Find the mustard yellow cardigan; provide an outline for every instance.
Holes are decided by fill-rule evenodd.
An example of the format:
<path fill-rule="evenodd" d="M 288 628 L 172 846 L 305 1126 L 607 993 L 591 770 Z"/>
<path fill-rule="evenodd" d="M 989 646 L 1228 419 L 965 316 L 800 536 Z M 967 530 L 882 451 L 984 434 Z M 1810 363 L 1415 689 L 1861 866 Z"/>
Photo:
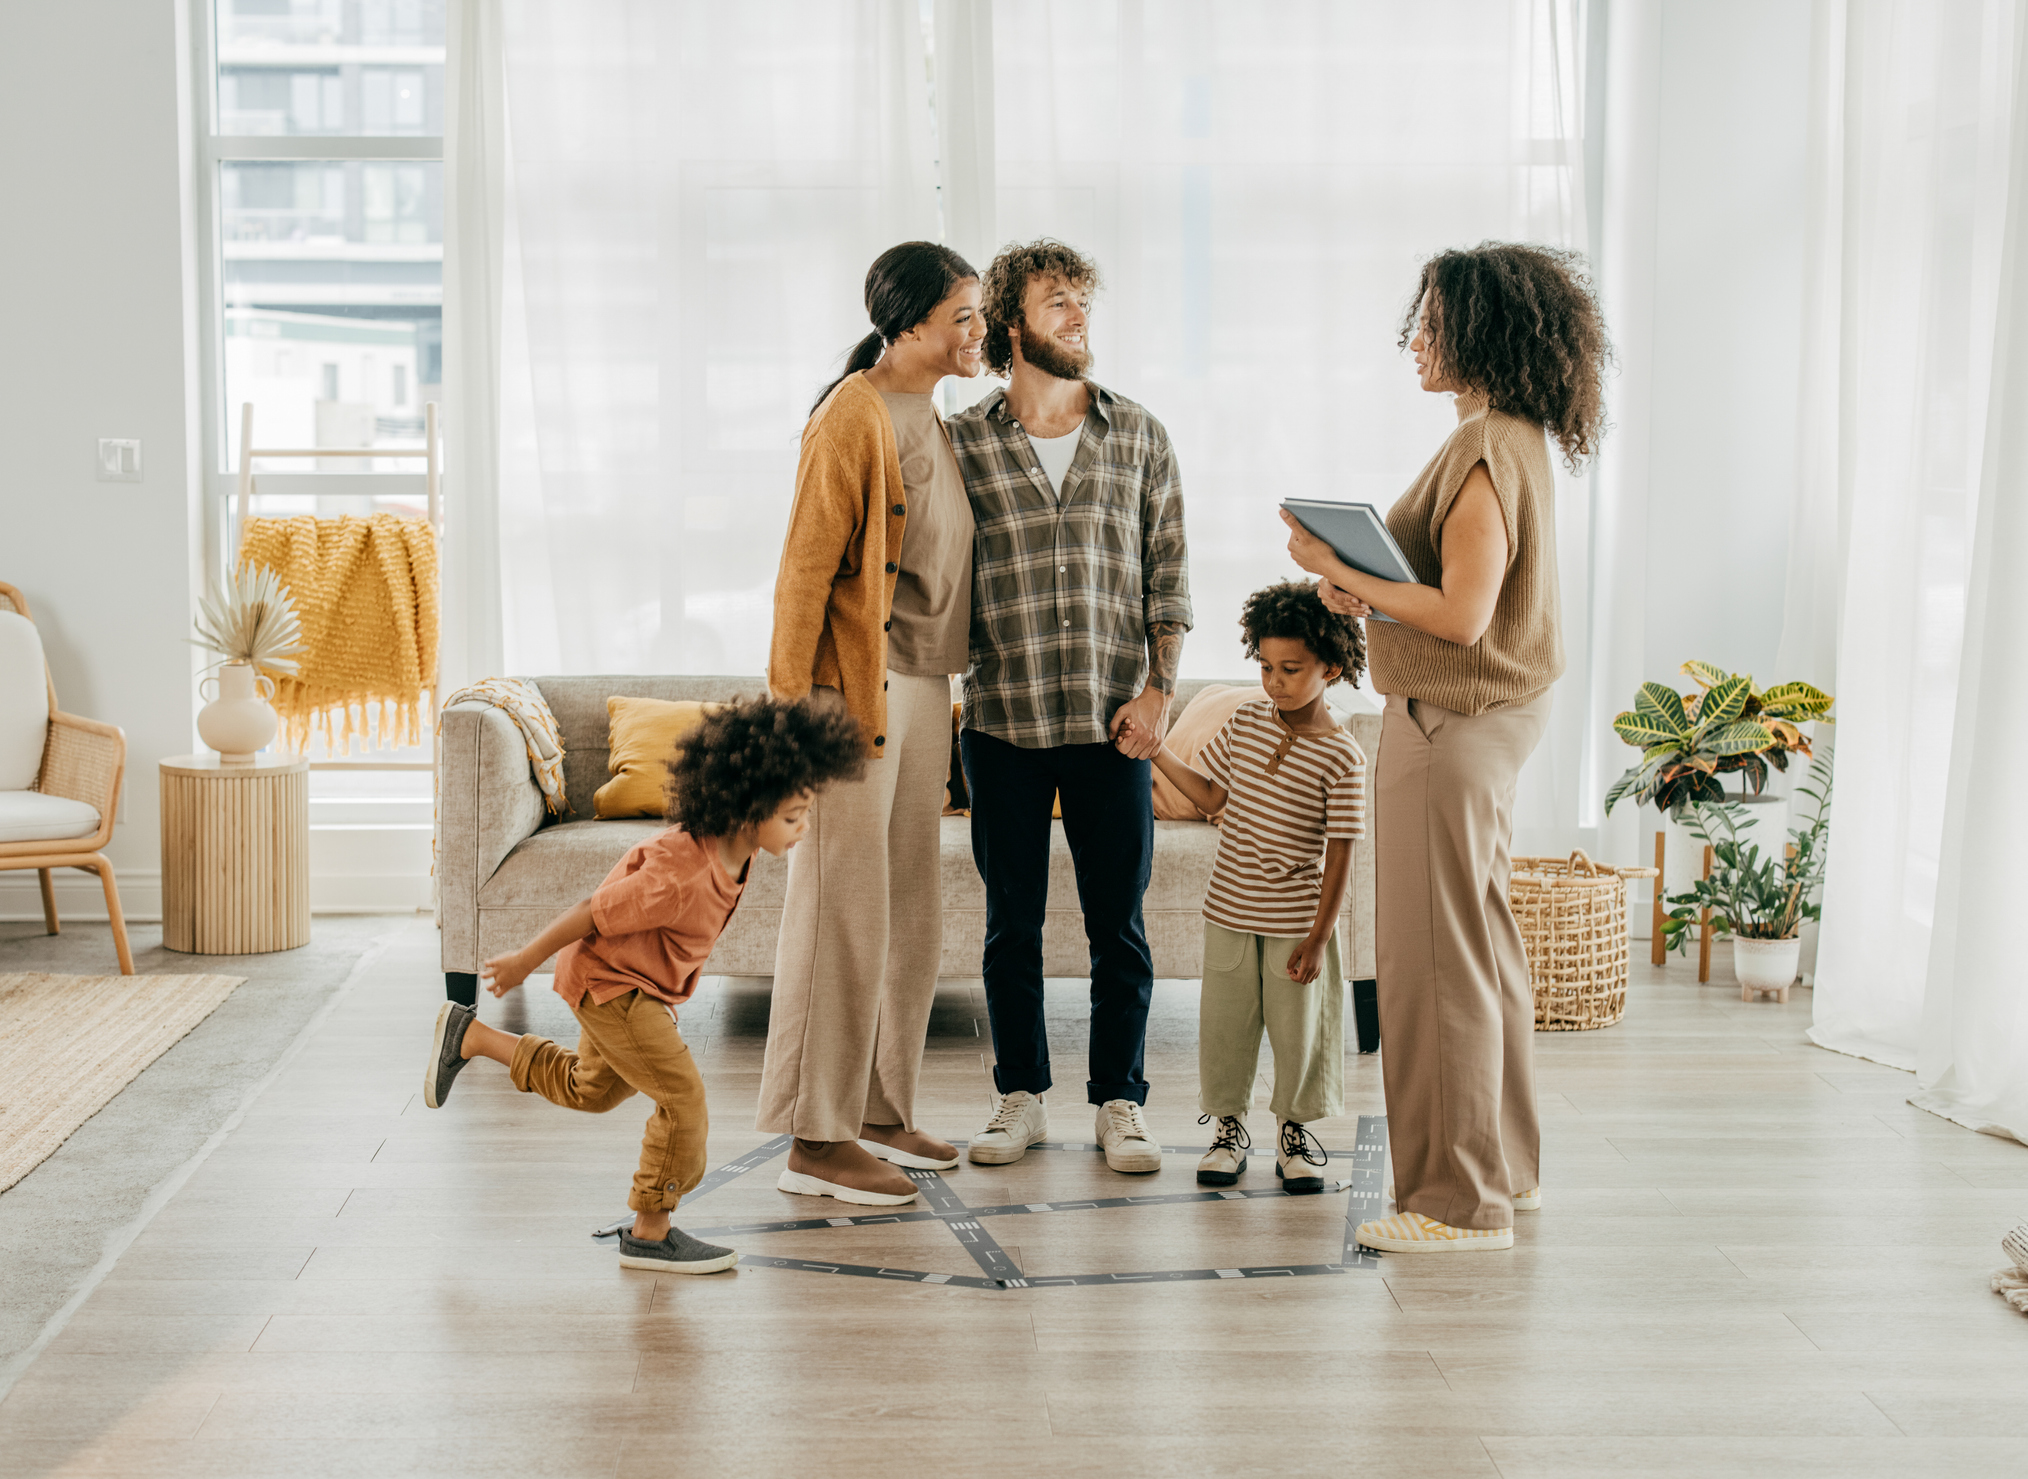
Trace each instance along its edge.
<path fill-rule="evenodd" d="M 869 756 L 885 755 L 887 637 L 907 512 L 895 432 L 883 401 L 861 372 L 847 376 L 812 416 L 803 433 L 795 492 L 774 594 L 774 623 L 767 674 L 770 693 L 781 699 L 802 698 L 815 684 L 837 688 L 864 731 Z"/>

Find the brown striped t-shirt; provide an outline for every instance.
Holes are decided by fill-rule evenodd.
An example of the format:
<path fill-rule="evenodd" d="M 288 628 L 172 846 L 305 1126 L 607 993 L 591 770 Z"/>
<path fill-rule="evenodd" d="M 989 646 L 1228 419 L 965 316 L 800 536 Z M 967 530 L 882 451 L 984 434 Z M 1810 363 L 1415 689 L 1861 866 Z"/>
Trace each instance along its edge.
<path fill-rule="evenodd" d="M 1282 722 L 1271 699 L 1261 698 L 1240 707 L 1199 756 L 1198 768 L 1228 792 L 1228 804 L 1220 819 L 1220 839 L 1203 907 L 1206 920 L 1233 930 L 1281 938 L 1306 937 L 1314 923 L 1322 891 L 1322 857 L 1327 841 L 1365 836 L 1365 756 L 1352 736 L 1341 728 L 1327 735 L 1299 735 Z"/>

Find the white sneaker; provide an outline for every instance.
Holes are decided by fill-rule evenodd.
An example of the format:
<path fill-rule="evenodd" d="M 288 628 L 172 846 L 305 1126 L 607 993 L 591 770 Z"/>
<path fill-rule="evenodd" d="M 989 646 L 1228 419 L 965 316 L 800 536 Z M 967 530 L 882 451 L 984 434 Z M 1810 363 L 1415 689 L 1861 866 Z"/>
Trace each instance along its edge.
<path fill-rule="evenodd" d="M 1115 1171 L 1127 1173 L 1143 1173 L 1160 1171 L 1162 1163 L 1161 1149 L 1153 1140 L 1144 1122 L 1141 1106 L 1125 1099 L 1116 1099 L 1099 1105 L 1096 1117 L 1095 1138 L 1103 1149 L 1108 1166 Z"/>
<path fill-rule="evenodd" d="M 1015 1091 L 1002 1096 L 995 1113 L 988 1125 L 970 1140 L 967 1155 L 972 1162 L 983 1164 L 1005 1164 L 1020 1160 L 1031 1145 L 1049 1138 L 1045 1099 L 1024 1091 Z"/>

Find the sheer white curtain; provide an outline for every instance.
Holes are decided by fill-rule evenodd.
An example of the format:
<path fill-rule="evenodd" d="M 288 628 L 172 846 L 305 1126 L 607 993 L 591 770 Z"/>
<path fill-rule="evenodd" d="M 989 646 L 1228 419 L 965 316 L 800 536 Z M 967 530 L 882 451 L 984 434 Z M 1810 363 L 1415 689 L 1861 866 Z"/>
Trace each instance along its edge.
<path fill-rule="evenodd" d="M 843 352 L 867 331 L 861 285 L 871 258 L 895 241 L 939 236 L 921 10 L 916 0 L 777 0 L 748 6 L 668 0 L 503 0 L 507 212 L 502 326 L 500 528 L 506 672 L 761 672 L 800 431 L 810 402 Z"/>
<path fill-rule="evenodd" d="M 1266 4 L 1069 0 L 998 0 L 992 5 L 994 241 L 1060 236 L 1097 258 L 1107 278 L 1092 328 L 1097 378 L 1146 405 L 1167 425 L 1180 455 L 1189 515 L 1197 631 L 1185 648 L 1185 672 L 1208 677 L 1246 672 L 1235 620 L 1247 592 L 1293 572 L 1275 505 L 1288 495 L 1392 503 L 1455 423 L 1448 401 L 1421 393 L 1395 339 L 1420 261 L 1439 248 L 1515 237 L 1583 249 L 1588 238 L 1584 193 L 1582 0 L 1463 0 L 1412 6 L 1342 0 Z M 1558 516 L 1571 661 L 1551 736 L 1523 789 L 1522 825 L 1568 833 L 1580 823 L 1579 758 L 1592 714 L 1587 599 L 1592 489 L 1588 478 L 1561 481 Z M 939 117 L 950 116 L 943 52 L 948 0 L 938 7 Z"/>
<path fill-rule="evenodd" d="M 1819 103 L 1818 270 L 1837 284 L 1814 315 L 1804 393 L 1808 429 L 1785 652 L 1807 661 L 1836 632 L 1837 799 L 1810 1036 L 1822 1045 L 1907 1068 L 1918 1064 L 1942 1094 L 1997 1105 L 1996 1075 L 2012 1074 L 2014 1129 L 2028 1128 L 2019 1085 L 2028 1075 L 2022 980 L 1994 879 L 2020 879 L 1985 815 L 2006 797 L 1995 766 L 2024 757 L 2003 672 L 2019 681 L 2019 607 L 2001 586 L 2020 557 L 2019 505 L 2027 492 L 2016 429 L 2027 351 L 2018 332 L 2023 160 L 2019 96 L 2023 7 L 2015 0 L 1826 0 L 1820 16 L 1821 83 L 1836 99 Z"/>

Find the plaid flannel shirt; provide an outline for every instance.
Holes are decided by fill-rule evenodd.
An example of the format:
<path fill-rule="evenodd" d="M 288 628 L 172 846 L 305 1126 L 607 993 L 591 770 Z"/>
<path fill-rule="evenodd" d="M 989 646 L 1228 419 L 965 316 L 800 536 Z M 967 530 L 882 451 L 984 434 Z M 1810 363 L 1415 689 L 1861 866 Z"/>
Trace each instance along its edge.
<path fill-rule="evenodd" d="M 970 662 L 964 685 L 964 725 L 1027 749 L 1105 741 L 1112 714 L 1147 684 L 1147 630 L 1155 623 L 1191 624 L 1183 502 L 1173 449 L 1162 425 L 1139 405 L 1089 381 L 1091 404 L 1060 497 L 1053 492 L 1024 430 L 1006 411 L 1004 390 L 949 418 L 947 425 L 975 515 L 975 540 Z"/>

